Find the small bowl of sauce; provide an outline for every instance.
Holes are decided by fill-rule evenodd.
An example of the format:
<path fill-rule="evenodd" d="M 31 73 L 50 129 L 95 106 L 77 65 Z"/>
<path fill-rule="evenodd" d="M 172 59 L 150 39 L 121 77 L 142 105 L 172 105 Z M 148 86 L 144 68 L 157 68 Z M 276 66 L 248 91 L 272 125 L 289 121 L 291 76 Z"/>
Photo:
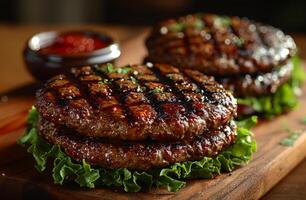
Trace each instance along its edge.
<path fill-rule="evenodd" d="M 114 63 L 121 53 L 120 51 L 119 44 L 113 40 L 110 36 L 92 31 L 67 31 L 65 32 L 52 31 L 48 32 L 39 33 L 33 36 L 27 41 L 26 46 L 23 52 L 24 59 L 26 66 L 29 71 L 37 80 L 44 81 L 58 74 L 67 74 L 70 70 L 71 67 L 75 67 L 87 65 L 110 63 Z"/>

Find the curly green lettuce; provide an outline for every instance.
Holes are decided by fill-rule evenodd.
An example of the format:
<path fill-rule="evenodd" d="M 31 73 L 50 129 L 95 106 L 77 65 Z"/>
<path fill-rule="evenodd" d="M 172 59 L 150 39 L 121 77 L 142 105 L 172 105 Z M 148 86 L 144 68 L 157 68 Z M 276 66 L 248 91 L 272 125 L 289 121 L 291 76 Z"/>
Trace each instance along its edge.
<path fill-rule="evenodd" d="M 273 94 L 265 96 L 255 97 L 251 97 L 239 98 L 238 101 L 239 104 L 246 105 L 251 107 L 259 114 L 266 118 L 270 118 L 288 111 L 296 107 L 298 103 L 297 95 L 299 92 L 299 88 L 306 79 L 306 73 L 303 68 L 301 64 L 301 60 L 296 56 L 291 59 L 293 65 L 293 69 L 291 77 L 289 81 L 283 85 Z"/>
<path fill-rule="evenodd" d="M 36 167 L 39 172 L 45 171 L 47 167 L 47 163 L 51 163 L 52 171 L 52 176 L 55 184 L 62 184 L 67 181 L 73 181 L 82 187 L 94 188 L 99 186 L 122 188 L 127 192 L 137 192 L 141 190 L 149 190 L 152 186 L 165 188 L 169 191 L 173 192 L 177 191 L 186 185 L 185 179 L 196 179 L 200 178 L 209 179 L 213 178 L 223 172 L 230 172 L 238 167 L 246 164 L 252 159 L 252 155 L 257 149 L 256 143 L 252 138 L 252 134 L 249 129 L 257 122 L 257 117 L 254 116 L 246 120 L 237 122 L 238 127 L 237 134 L 237 139 L 233 145 L 215 157 L 205 157 L 198 161 L 188 161 L 174 164 L 165 168 L 146 171 L 136 171 L 123 168 L 113 170 L 105 169 L 100 167 L 92 166 L 84 160 L 80 163 L 73 160 L 62 151 L 59 146 L 50 144 L 39 136 L 36 127 L 37 127 L 38 113 L 34 106 L 29 112 L 28 123 L 28 127 L 25 134 L 18 140 L 19 144 L 27 147 L 27 151 L 32 154 L 36 162 Z"/>

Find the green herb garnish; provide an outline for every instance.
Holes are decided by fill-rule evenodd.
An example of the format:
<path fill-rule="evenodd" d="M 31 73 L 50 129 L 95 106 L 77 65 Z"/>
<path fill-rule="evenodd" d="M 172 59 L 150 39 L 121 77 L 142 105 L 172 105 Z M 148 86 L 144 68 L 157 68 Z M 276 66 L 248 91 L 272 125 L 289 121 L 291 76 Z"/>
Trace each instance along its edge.
<path fill-rule="evenodd" d="M 107 63 L 105 66 L 101 67 L 97 67 L 96 70 L 103 73 L 110 73 L 114 71 L 114 67 L 111 63 Z"/>
<path fill-rule="evenodd" d="M 109 80 L 108 79 L 104 79 L 100 81 L 97 83 L 103 85 L 107 84 L 111 84 Z"/>
<path fill-rule="evenodd" d="M 202 30 L 204 28 L 204 24 L 203 20 L 199 19 L 201 18 L 196 18 L 195 21 L 191 22 L 187 22 L 183 21 L 174 23 L 168 25 L 167 28 L 171 31 L 175 32 L 179 32 L 183 31 L 187 27 L 192 27 L 198 30 Z"/>
<path fill-rule="evenodd" d="M 293 133 L 292 133 L 287 137 L 282 140 L 281 140 L 279 144 L 285 146 L 293 146 L 296 140 L 299 138 L 300 134 L 300 133 L 295 132 Z"/>
<path fill-rule="evenodd" d="M 171 31 L 175 32 L 179 32 L 183 31 L 186 25 L 185 24 L 180 22 L 176 22 L 176 23 L 171 24 L 166 27 Z"/>
<path fill-rule="evenodd" d="M 36 129 L 38 113 L 34 106 L 29 112 L 28 121 L 28 128 L 23 136 L 18 142 L 23 146 L 27 146 L 28 152 L 32 154 L 36 162 L 36 167 L 40 172 L 45 171 L 47 163 L 53 160 L 52 171 L 52 175 L 55 184 L 63 184 L 69 181 L 73 181 L 83 187 L 87 187 L 92 188 L 101 186 L 108 187 L 122 187 L 127 192 L 136 192 L 149 189 L 153 186 L 166 188 L 170 191 L 174 192 L 180 189 L 186 185 L 185 179 L 211 178 L 223 172 L 230 172 L 236 168 L 247 163 L 252 159 L 252 155 L 256 150 L 256 143 L 252 138 L 252 134 L 248 128 L 257 121 L 253 116 L 250 120 L 242 122 L 238 122 L 237 137 L 235 143 L 230 147 L 215 157 L 205 157 L 198 161 L 188 161 L 174 164 L 164 168 L 146 171 L 136 171 L 123 168 L 111 170 L 98 167 L 94 167 L 84 161 L 80 163 L 73 160 L 69 157 L 56 145 L 50 144 L 40 137 Z M 239 126 L 246 125 L 247 128 Z"/>
<path fill-rule="evenodd" d="M 132 76 L 130 76 L 131 81 L 135 84 L 139 83 L 138 82 L 137 79 Z"/>
<path fill-rule="evenodd" d="M 176 74 L 167 74 L 166 77 L 171 78 Z"/>
<path fill-rule="evenodd" d="M 231 24 L 231 19 L 229 17 L 223 16 L 215 16 L 214 21 L 214 25 L 218 27 L 221 27 L 226 28 L 230 26 Z"/>
<path fill-rule="evenodd" d="M 143 92 L 147 89 L 144 87 L 140 87 L 142 86 L 138 85 L 136 91 L 139 92 Z"/>
<path fill-rule="evenodd" d="M 162 93 L 164 89 L 159 87 L 158 87 L 154 89 L 149 91 L 149 93 L 153 94 Z"/>
<path fill-rule="evenodd" d="M 121 74 L 128 74 L 132 69 L 131 70 L 130 66 L 126 66 L 124 67 L 115 68 L 114 71 L 115 72 Z"/>
<path fill-rule="evenodd" d="M 116 67 L 114 67 L 111 63 L 107 63 L 105 66 L 96 68 L 97 71 L 104 73 L 113 73 L 126 74 L 130 72 L 132 70 L 130 66 Z"/>
<path fill-rule="evenodd" d="M 306 115 L 301 121 L 301 123 L 305 124 L 306 126 Z"/>
<path fill-rule="evenodd" d="M 197 17 L 194 23 L 193 22 L 193 27 L 198 30 L 202 30 L 204 28 L 204 24 L 203 20 L 202 20 L 198 18 Z"/>
<path fill-rule="evenodd" d="M 244 39 L 243 38 L 235 37 L 237 36 L 233 37 L 233 43 L 237 45 L 238 47 L 242 47 L 244 43 Z"/>

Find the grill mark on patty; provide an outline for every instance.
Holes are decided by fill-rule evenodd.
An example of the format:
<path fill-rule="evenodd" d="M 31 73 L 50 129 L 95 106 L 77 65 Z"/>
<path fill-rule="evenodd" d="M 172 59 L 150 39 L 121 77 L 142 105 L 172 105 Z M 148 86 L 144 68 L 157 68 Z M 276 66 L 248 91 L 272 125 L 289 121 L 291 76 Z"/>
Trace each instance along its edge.
<path fill-rule="evenodd" d="M 157 113 L 158 116 L 162 116 L 162 111 L 159 107 L 158 105 L 162 104 L 156 100 L 153 95 L 149 93 L 148 88 L 144 84 L 149 82 L 147 81 L 143 81 L 138 79 L 133 73 L 138 71 L 137 70 L 133 70 L 133 72 L 128 74 L 129 78 L 130 77 L 132 76 L 134 80 L 135 80 L 137 85 L 137 89 L 129 89 L 126 91 L 122 93 L 119 84 L 116 84 L 116 81 L 120 81 L 120 78 L 112 80 L 111 82 L 116 85 L 116 91 L 121 103 L 125 107 L 127 115 L 126 117 L 129 119 L 131 124 L 134 122 L 130 120 L 133 118 L 134 120 L 135 116 L 132 115 L 130 108 L 126 104 L 126 100 L 131 93 L 132 92 L 139 92 L 143 93 L 148 100 L 148 101 L 145 105 L 147 105 L 154 109 Z M 134 103 L 129 106 L 137 106 L 144 105 L 142 102 L 134 102 Z M 100 73 L 102 77 L 103 76 L 109 78 L 106 73 Z M 158 83 L 158 81 L 152 81 L 150 82 Z"/>
<path fill-rule="evenodd" d="M 222 55 L 221 49 L 220 48 L 220 44 L 216 38 L 216 32 L 214 28 L 214 23 L 214 19 L 209 18 L 213 16 L 205 16 L 204 15 L 203 20 L 208 27 L 209 33 L 210 34 L 212 38 L 212 42 L 214 46 L 215 54 L 214 56 L 218 56 Z"/>
<path fill-rule="evenodd" d="M 134 115 L 132 113 L 130 106 L 136 106 L 143 105 L 143 103 L 139 102 L 134 102 L 128 105 L 126 104 L 126 100 L 127 96 L 133 92 L 135 92 L 135 89 L 127 89 L 123 92 L 120 86 L 117 82 L 122 80 L 125 81 L 130 81 L 130 79 L 123 80 L 122 78 L 112 78 L 107 74 L 109 73 L 103 73 L 98 70 L 99 66 L 97 66 L 90 71 L 94 74 L 93 75 L 101 77 L 101 79 L 102 83 L 100 83 L 97 81 L 93 82 L 89 82 L 83 83 L 79 81 L 80 86 L 81 85 L 87 84 L 105 84 L 110 90 L 109 95 L 106 95 L 102 96 L 102 100 L 107 101 L 109 97 L 110 99 L 114 98 L 114 101 L 118 103 L 116 103 L 105 107 L 102 104 L 102 110 L 106 111 L 107 110 L 117 110 L 114 112 L 119 112 L 124 111 L 120 114 L 116 115 L 120 118 L 127 120 L 129 124 L 133 124 L 136 120 Z M 91 104 L 94 108 L 99 109 L 99 106 L 101 106 L 101 103 L 97 101 L 97 97 L 99 97 L 99 94 L 98 96 L 94 96 L 90 95 L 90 90 L 88 86 L 86 86 L 86 89 L 87 93 L 86 97 L 89 97 Z M 133 75 L 130 73 L 125 74 L 130 77 Z M 105 83 L 103 83 L 103 81 L 108 81 Z M 80 78 L 76 76 L 75 78 Z"/>
<path fill-rule="evenodd" d="M 172 79 L 167 78 L 167 74 L 164 74 L 162 75 L 160 70 L 156 68 L 155 67 L 152 71 L 159 79 L 166 83 L 170 85 L 172 91 L 178 98 L 178 102 L 182 104 L 186 110 L 186 114 L 187 114 L 193 111 L 192 105 L 186 101 L 185 97 L 183 96 L 182 92 L 181 92 L 176 88 L 171 80 Z M 161 65 L 160 65 L 160 67 L 166 67 Z M 169 68 L 172 66 L 168 66 Z"/>
<path fill-rule="evenodd" d="M 149 53 L 146 61 L 158 63 L 165 63 L 174 65 L 180 67 L 188 66 L 202 71 L 209 75 L 226 76 L 237 74 L 241 74 L 256 73 L 257 71 L 266 72 L 270 72 L 291 57 L 296 51 L 296 47 L 291 37 L 285 35 L 279 30 L 275 28 L 254 22 L 244 18 L 220 16 L 214 15 L 202 14 L 202 16 L 194 15 L 190 15 L 178 18 L 164 21 L 154 27 L 149 37 L 147 38 L 146 43 Z M 229 25 L 220 29 L 214 24 L 214 18 L 219 18 L 225 17 L 229 21 Z M 203 20 L 206 25 L 200 28 L 189 27 L 188 23 L 193 20 L 194 24 L 198 20 Z M 245 38 L 246 43 L 239 45 L 235 42 Z M 177 30 L 170 30 L 174 25 L 183 27 Z M 209 39 L 205 38 L 205 32 L 211 35 Z M 197 48 L 189 41 L 196 41 Z M 263 29 L 268 30 L 263 34 Z M 236 22 L 234 27 L 232 22 Z M 225 40 L 228 44 L 224 44 Z M 241 34 L 244 36 L 242 39 Z"/>
<path fill-rule="evenodd" d="M 126 95 L 126 92 L 123 92 L 122 94 L 122 90 L 120 90 L 120 85 L 115 82 L 121 80 L 119 79 L 112 79 L 105 73 L 98 73 L 97 68 L 95 68 L 94 73 L 95 71 L 96 75 L 100 75 L 105 81 L 105 79 L 110 80 L 110 84 L 108 84 L 110 88 L 111 88 L 113 92 L 112 95 L 119 103 L 119 108 L 117 109 L 122 109 L 123 111 L 123 116 L 129 123 L 130 124 L 134 123 L 134 117 L 131 112 L 130 108 L 126 105 L 124 99 Z"/>
<path fill-rule="evenodd" d="M 267 48 L 270 46 L 265 39 L 264 35 L 262 31 L 260 29 L 264 28 L 268 28 L 264 26 L 260 26 L 260 24 L 255 24 L 256 28 L 256 34 L 257 34 L 260 41 L 263 46 Z"/>
<path fill-rule="evenodd" d="M 204 81 L 201 83 L 197 80 L 196 80 L 194 76 L 193 76 L 189 73 L 187 72 L 188 70 L 187 68 L 187 71 L 186 70 L 182 70 L 182 73 L 189 78 L 196 84 L 199 89 L 200 87 L 200 94 L 205 95 L 204 98 L 204 102 L 216 105 L 216 104 L 217 103 L 210 100 L 212 97 L 213 92 L 212 94 L 212 92 L 207 90 L 204 88 L 203 87 L 206 83 Z"/>
<path fill-rule="evenodd" d="M 242 67 L 247 67 L 244 59 L 236 60 L 236 57 L 243 52 L 246 52 L 247 48 L 246 50 L 244 42 L 240 47 L 236 41 L 235 43 L 234 39 L 238 40 L 239 38 L 240 42 L 242 38 L 238 34 L 232 23 L 233 18 L 225 16 L 211 15 L 205 15 L 206 18 L 213 18 L 211 25 L 212 34 L 213 42 L 215 43 L 219 53 L 219 59 L 222 59 L 222 57 L 226 57 L 224 58 L 228 61 L 224 64 L 223 69 L 225 68 L 229 69 L 235 67 L 239 65 Z M 213 24 L 215 24 L 215 20 L 218 20 L 218 18 L 225 19 L 229 20 L 230 23 L 225 27 L 218 27 Z M 216 35 L 221 33 L 221 36 L 223 34 L 225 39 L 220 41 L 218 40 Z M 233 50 L 230 52 L 224 52 L 221 47 L 223 45 L 224 48 L 230 48 Z M 251 58 L 250 61 L 254 64 L 256 64 Z M 225 29 L 224 34 L 222 29 Z M 233 62 L 232 64 L 229 62 Z"/>
<path fill-rule="evenodd" d="M 238 38 L 243 41 L 243 45 L 242 46 L 239 50 L 238 54 L 242 56 L 245 56 L 245 59 L 241 58 L 240 61 L 236 62 L 239 65 L 247 69 L 249 64 L 246 62 L 250 62 L 253 65 L 257 65 L 256 61 L 253 59 L 250 50 L 254 51 L 254 49 L 258 46 L 262 46 L 266 48 L 259 37 L 257 31 L 257 27 L 253 24 L 251 24 L 239 19 L 238 17 L 232 17 L 232 20 L 231 27 L 237 38 Z M 251 30 L 254 29 L 255 27 L 255 30 Z"/>
<path fill-rule="evenodd" d="M 184 71 L 180 70 L 179 69 L 179 74 L 182 74 L 185 81 L 178 84 L 196 84 L 194 85 L 198 88 L 197 89 L 193 91 L 188 90 L 186 91 L 180 90 L 176 87 L 174 86 L 176 82 L 171 79 L 172 78 L 167 78 L 167 76 L 168 74 L 165 75 L 165 77 L 170 84 L 174 87 L 174 89 L 178 95 L 179 95 L 181 100 L 189 112 L 194 112 L 195 110 L 194 106 L 191 104 L 191 100 L 186 97 L 186 93 L 189 92 L 194 92 L 194 93 L 203 95 L 203 102 L 209 103 L 213 103 L 206 100 L 212 98 L 211 94 L 212 93 L 200 86 L 198 82 L 192 79 L 192 77 L 185 73 Z M 162 65 L 160 64 L 155 64 L 158 65 Z M 191 79 L 192 80 L 194 81 L 192 83 Z M 168 65 L 162 64 L 166 66 Z M 171 67 L 170 64 L 169 67 Z"/>
<path fill-rule="evenodd" d="M 198 79 L 196 83 L 177 68 L 167 65 L 160 64 L 149 68 L 145 66 L 134 65 L 130 67 L 133 69 L 127 74 L 107 74 L 101 75 L 94 72 L 92 67 L 86 67 L 74 68 L 72 72 L 75 80 L 64 78 L 65 82 L 60 88 L 52 87 L 55 93 L 62 89 L 69 89 L 71 84 L 78 92 L 68 90 L 68 98 L 66 104 L 60 106 L 53 102 L 57 100 L 58 96 L 48 92 L 53 84 L 60 84 L 63 78 L 55 77 L 53 82 L 48 82 L 45 87 L 37 92 L 37 96 L 38 100 L 36 104 L 38 110 L 44 117 L 57 124 L 66 126 L 75 130 L 82 135 L 98 137 L 108 137 L 116 139 L 131 140 L 144 140 L 149 138 L 155 140 L 177 140 L 181 139 L 192 138 L 203 133 L 204 130 L 217 127 L 226 124 L 236 113 L 236 103 L 233 98 L 219 85 L 211 78 L 204 76 L 201 72 L 202 80 L 201 90 L 196 90 L 200 83 Z M 105 79 L 106 77 L 110 84 L 105 84 L 99 85 L 98 82 Z M 161 93 L 154 93 L 156 87 L 163 88 Z M 132 84 L 130 76 L 133 76 L 137 83 Z M 173 80 L 166 76 L 172 72 Z M 137 91 L 137 87 L 143 87 L 143 91 Z M 69 98 L 70 91 L 72 95 L 76 95 L 75 98 Z M 121 112 L 122 104 L 126 110 Z M 123 71 L 121 67 L 115 68 Z M 189 71 L 196 73 L 195 69 Z M 201 101 L 204 97 L 207 101 Z M 99 66 L 100 69 L 106 66 Z M 172 81 L 176 79 L 177 82 Z"/>
<path fill-rule="evenodd" d="M 234 35 L 235 38 L 233 38 L 239 41 L 236 41 L 236 42 L 232 40 L 233 43 L 236 44 L 237 51 L 237 55 L 242 55 L 248 57 L 246 58 L 250 58 L 250 52 L 248 52 L 247 44 L 250 40 L 243 36 L 245 36 L 240 33 L 240 29 L 234 25 L 234 21 L 236 17 L 231 17 L 231 23 L 229 27 L 231 31 Z M 245 31 L 249 31 L 249 36 L 253 37 L 255 35 L 250 33 L 249 29 L 251 25 L 250 24 L 246 25 L 248 26 L 247 30 L 243 30 Z M 235 64 L 238 65 L 242 64 L 238 62 L 237 61 L 237 60 L 235 60 Z M 250 61 L 251 62 L 254 64 L 256 64 L 251 58 Z M 253 40 L 254 42 L 255 38 L 251 38 L 251 42 Z M 243 23 L 241 22 L 243 21 L 239 20 L 240 23 Z M 261 45 L 261 42 L 260 43 Z"/>
<path fill-rule="evenodd" d="M 67 106 L 69 100 L 76 100 L 82 98 L 83 94 L 84 94 L 83 91 L 81 91 L 79 87 L 76 87 L 75 83 L 71 82 L 65 75 L 60 75 L 55 77 L 56 78 L 57 77 L 61 80 L 66 82 L 65 84 L 57 85 L 52 86 L 47 89 L 47 92 L 49 92 L 53 95 L 55 96 L 56 104 L 63 107 Z M 52 80 L 52 79 L 47 82 L 51 85 L 54 84 L 56 80 Z M 77 89 L 77 91 L 69 90 L 69 88 Z"/>
<path fill-rule="evenodd" d="M 122 105 L 121 106 L 120 102 L 113 93 L 113 88 L 108 86 L 105 88 L 111 95 L 99 93 L 94 93 L 92 88 L 96 86 L 97 87 L 99 87 L 100 82 L 105 80 L 105 77 L 98 76 L 98 74 L 94 71 L 92 67 L 88 66 L 86 66 L 79 69 L 75 68 L 72 70 L 71 81 L 76 83 L 82 92 L 83 94 L 81 98 L 88 102 L 90 108 L 93 108 L 93 110 L 101 110 L 100 106 L 102 105 L 97 101 L 100 99 L 107 101 L 109 96 L 113 97 L 113 103 L 108 106 L 102 108 L 102 110 L 104 110 L 108 108 L 109 110 L 114 109 L 116 108 L 121 109 Z"/>
<path fill-rule="evenodd" d="M 153 93 L 151 93 L 148 89 L 145 84 L 148 83 L 152 82 L 154 83 L 158 83 L 158 79 L 157 81 L 149 81 L 141 80 L 137 77 L 139 76 L 135 76 L 135 78 L 137 81 L 141 89 L 145 91 L 142 91 L 145 96 L 149 101 L 149 105 L 154 109 L 157 114 L 157 118 L 159 118 L 164 115 L 163 111 L 160 106 L 161 102 L 160 102 L 155 98 Z M 148 74 L 138 74 L 141 73 L 136 70 L 137 71 L 137 75 L 144 76 L 152 76 Z M 152 71 L 149 67 L 150 72 L 152 72 Z"/>
<path fill-rule="evenodd" d="M 228 104 L 227 101 L 235 101 L 231 95 L 231 94 L 227 93 L 223 93 L 222 96 L 223 97 L 219 96 L 217 101 L 214 97 L 215 93 L 221 90 L 223 90 L 223 88 L 221 85 L 217 85 L 211 84 L 210 78 L 211 79 L 215 80 L 214 79 L 213 77 L 208 77 L 197 71 L 188 69 L 183 69 L 181 70 L 184 75 L 188 77 L 196 84 L 199 89 L 200 87 L 201 94 L 205 94 L 204 95 L 209 98 L 204 98 L 202 102 L 205 102 L 216 106 L 216 108 L 220 109 L 220 112 L 227 112 L 232 109 L 235 109 L 232 104 Z M 204 112 L 200 110 L 202 106 L 201 104 L 194 104 L 201 106 L 197 109 L 201 112 Z M 221 116 L 221 121 L 225 121 L 228 119 L 224 118 L 224 120 Z M 212 101 L 212 99 L 215 99 L 215 101 Z M 196 73 L 194 74 L 192 76 L 192 73 Z M 213 124 L 213 119 L 212 122 Z"/>
<path fill-rule="evenodd" d="M 95 104 L 94 100 L 90 94 L 90 92 L 88 89 L 88 88 L 87 84 L 91 84 L 98 83 L 99 80 L 95 80 L 86 78 L 86 80 L 87 81 L 82 80 L 81 82 L 80 78 L 81 78 L 85 79 L 86 76 L 90 76 L 94 75 L 91 70 L 89 70 L 80 74 L 79 75 L 74 72 L 69 76 L 70 78 L 69 80 L 77 86 L 78 86 L 79 89 L 82 95 L 78 98 L 83 98 L 88 102 L 90 107 L 96 108 L 96 104 Z M 85 67 L 83 68 L 87 68 L 89 67 Z M 76 99 L 75 99 L 73 100 L 78 100 Z"/>
<path fill-rule="evenodd" d="M 270 46 L 265 40 L 264 36 L 260 30 L 260 29 L 265 26 L 260 26 L 259 24 L 255 24 L 256 28 L 256 31 L 255 31 L 258 37 L 260 42 L 265 50 L 266 51 L 270 50 L 269 49 L 269 45 Z M 265 54 L 265 56 L 261 56 L 261 59 L 265 59 L 262 61 L 263 63 L 266 62 L 268 66 L 269 65 L 273 64 L 274 63 L 270 61 L 274 58 L 269 54 Z M 257 58 L 255 63 L 261 68 L 263 66 L 259 64 L 258 60 Z M 264 72 L 265 70 L 265 72 L 268 70 L 263 69 Z"/>

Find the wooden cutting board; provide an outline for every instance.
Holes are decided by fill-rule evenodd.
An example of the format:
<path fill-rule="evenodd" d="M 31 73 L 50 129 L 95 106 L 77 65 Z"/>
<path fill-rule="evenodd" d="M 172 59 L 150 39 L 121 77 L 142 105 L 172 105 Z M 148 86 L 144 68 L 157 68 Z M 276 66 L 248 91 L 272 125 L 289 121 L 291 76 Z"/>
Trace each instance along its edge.
<path fill-rule="evenodd" d="M 302 118 L 306 116 L 306 87 L 303 88 L 304 94 L 300 99 L 300 104 L 298 108 L 287 114 L 276 118 L 272 121 L 268 121 L 262 122 L 253 129 L 258 145 L 258 150 L 250 164 L 244 167 L 240 168 L 229 174 L 223 174 L 211 180 L 196 180 L 188 181 L 186 187 L 175 193 L 171 193 L 164 190 L 153 190 L 147 193 L 125 193 L 116 191 L 109 189 L 84 189 L 71 185 L 60 186 L 54 185 L 49 175 L 45 174 L 39 174 L 34 168 L 34 161 L 32 157 L 26 153 L 24 149 L 20 147 L 16 144 L 16 140 L 23 134 L 27 111 L 34 102 L 33 95 L 37 85 L 27 85 L 4 96 L 0 96 L 0 199 L 92 199 L 90 200 L 99 199 L 174 199 L 256 199 L 262 196 L 295 167 L 301 161 L 306 157 L 306 126 L 300 122 Z M 118 63 L 131 63 L 140 62 L 139 58 L 134 57 L 131 52 L 126 50 L 129 46 L 133 45 L 137 55 L 145 55 L 142 44 L 143 35 L 138 38 L 127 42 L 122 46 L 123 52 L 127 52 Z M 278 143 L 290 134 L 285 130 L 299 131 L 301 134 L 292 147 L 283 146 Z"/>

